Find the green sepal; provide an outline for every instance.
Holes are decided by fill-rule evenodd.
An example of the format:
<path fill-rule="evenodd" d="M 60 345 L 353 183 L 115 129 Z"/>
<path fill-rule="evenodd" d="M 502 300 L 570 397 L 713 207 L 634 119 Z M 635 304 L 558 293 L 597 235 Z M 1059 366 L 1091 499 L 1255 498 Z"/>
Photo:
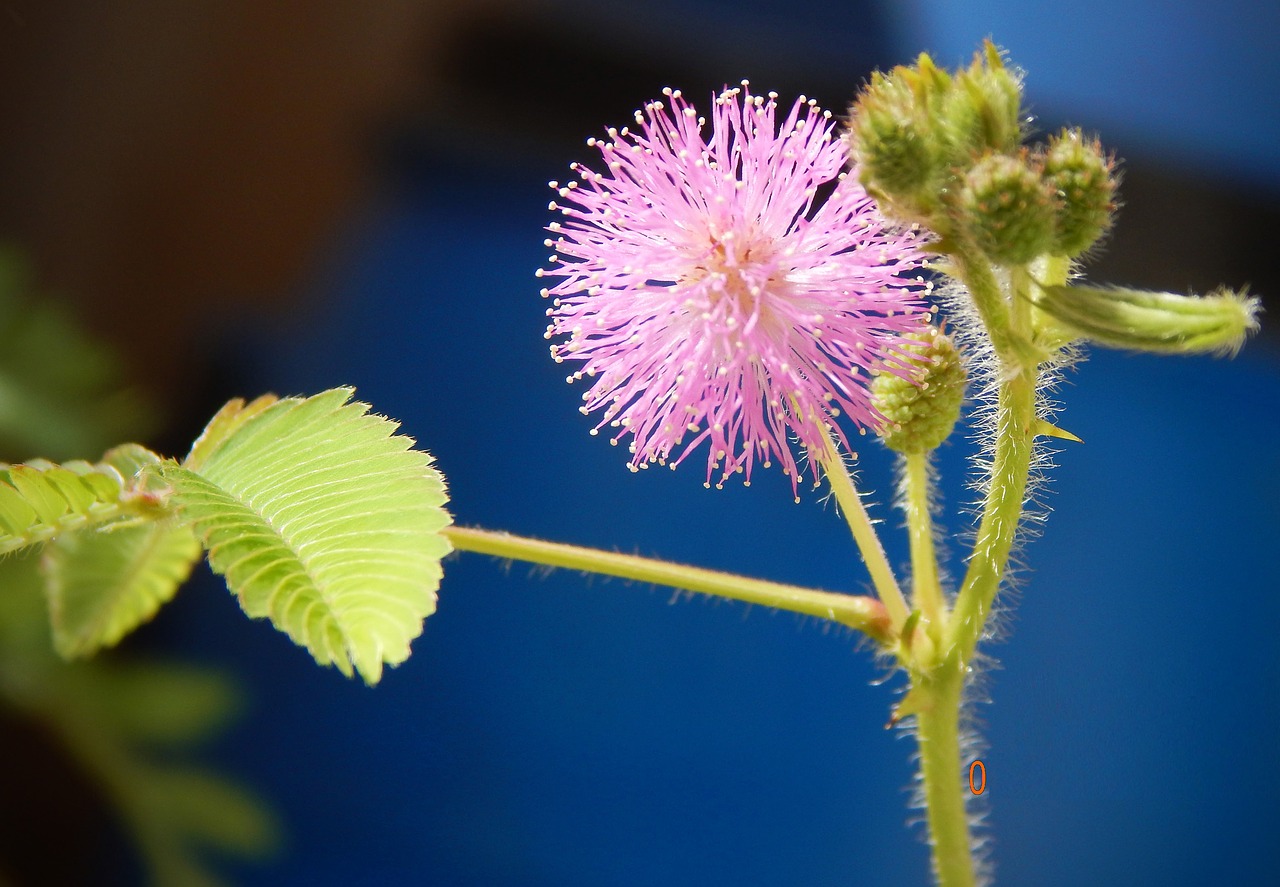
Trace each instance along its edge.
<path fill-rule="evenodd" d="M 956 72 L 953 87 L 947 94 L 937 120 L 949 148 L 949 158 L 954 166 L 962 168 L 975 157 L 987 152 L 1014 153 L 1022 141 L 1021 86 L 1018 76 L 1006 66 L 999 49 L 987 39 L 980 50 L 976 52 L 969 67 Z"/>

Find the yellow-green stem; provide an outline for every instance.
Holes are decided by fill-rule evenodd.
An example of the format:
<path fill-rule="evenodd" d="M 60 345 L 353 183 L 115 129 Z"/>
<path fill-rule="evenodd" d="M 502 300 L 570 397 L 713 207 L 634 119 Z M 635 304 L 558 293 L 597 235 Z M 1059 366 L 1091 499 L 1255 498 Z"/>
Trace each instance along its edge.
<path fill-rule="evenodd" d="M 948 652 L 957 655 L 962 665 L 970 660 L 983 633 L 1004 574 L 1024 509 L 1037 426 L 1036 399 L 1039 359 L 1026 360 L 1029 355 L 1034 355 L 1031 289 L 1031 277 L 1023 267 L 1009 271 L 1013 309 L 1009 314 L 1009 327 L 993 343 L 1004 374 L 997 396 L 996 438 L 990 479 L 974 548 L 948 624 Z M 1064 260 L 1047 258 L 1038 263 L 1040 272 L 1055 283 L 1065 279 L 1070 265 Z M 983 291 L 995 278 L 989 269 L 966 279 L 966 284 Z M 963 266 L 976 272 L 984 263 L 971 261 Z"/>
<path fill-rule="evenodd" d="M 941 626 L 946 616 L 946 602 L 942 594 L 934 545 L 932 517 L 930 509 L 929 454 L 921 452 L 905 454 L 905 500 L 912 569 L 912 604 L 932 626 Z"/>
<path fill-rule="evenodd" d="M 964 680 L 963 672 L 954 658 L 913 687 L 920 709 L 917 715 L 917 737 L 935 877 L 939 887 L 973 887 L 975 878 L 971 841 L 965 803 L 968 788 L 966 763 L 960 760 L 959 713 Z"/>
<path fill-rule="evenodd" d="M 884 644 L 892 639 L 890 616 L 883 604 L 873 598 L 815 590 L 630 555 L 516 536 L 507 533 L 453 526 L 443 531 L 456 549 L 546 565 L 613 576 L 792 611 L 837 622 L 863 632 Z"/>
<path fill-rule="evenodd" d="M 824 428 L 825 453 L 815 453 L 821 463 L 841 511 L 844 516 L 870 574 L 874 586 L 889 615 L 895 630 L 899 629 L 906 620 L 909 612 L 906 601 L 900 589 L 875 529 L 856 489 L 851 475 L 829 432 Z"/>

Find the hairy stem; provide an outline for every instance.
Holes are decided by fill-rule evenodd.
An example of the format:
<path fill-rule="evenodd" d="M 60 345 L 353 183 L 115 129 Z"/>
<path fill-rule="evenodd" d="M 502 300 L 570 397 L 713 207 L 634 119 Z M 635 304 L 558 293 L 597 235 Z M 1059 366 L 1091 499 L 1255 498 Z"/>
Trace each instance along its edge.
<path fill-rule="evenodd" d="M 875 529 L 856 489 L 852 477 L 829 432 L 824 428 L 825 453 L 815 453 L 821 463 L 841 511 L 852 533 L 879 597 L 888 613 L 895 630 L 901 628 L 909 613 L 906 601 L 900 589 Z"/>
<path fill-rule="evenodd" d="M 956 652 L 962 665 L 970 660 L 985 629 L 995 597 L 1006 572 L 1012 546 L 1023 515 L 1037 428 L 1036 399 L 1039 359 L 1025 360 L 1034 352 L 1030 289 L 1031 279 L 1025 268 L 1010 271 L 1012 309 L 1005 337 L 992 339 L 1004 373 L 997 396 L 995 447 L 990 478 L 974 548 L 948 626 L 948 649 Z M 1069 265 L 1063 261 L 1045 260 L 1043 272 L 1054 280 L 1065 279 Z"/>
<path fill-rule="evenodd" d="M 968 822 L 965 807 L 965 792 L 969 791 L 960 756 L 959 731 L 959 714 L 963 684 L 963 672 L 954 658 L 914 687 L 911 693 L 920 694 L 917 718 L 917 735 L 935 878 L 940 887 L 973 887 L 975 876 Z"/>
<path fill-rule="evenodd" d="M 1005 573 L 1025 502 L 1036 424 L 1035 399 L 1035 368 L 1028 368 L 1019 372 L 1000 386 L 997 409 L 997 434 L 991 478 L 983 506 L 983 512 L 969 566 L 957 597 L 949 626 L 949 648 L 953 646 L 962 663 L 969 661 L 982 634 L 995 597 Z"/>
<path fill-rule="evenodd" d="M 921 452 L 905 454 L 905 502 L 912 569 L 912 604 L 932 626 L 940 626 L 945 618 L 947 606 L 941 590 L 933 534 L 933 527 L 930 503 L 929 454 Z"/>
<path fill-rule="evenodd" d="M 516 536 L 506 533 L 473 528 L 451 527 L 443 531 L 456 549 L 546 565 L 618 577 L 792 611 L 837 622 L 863 632 L 881 643 L 889 643 L 893 636 L 889 614 L 881 602 L 873 598 L 815 590 L 630 555 Z"/>
<path fill-rule="evenodd" d="M 1001 370 L 996 407 L 996 429 L 991 472 L 974 547 L 951 613 L 946 617 L 941 663 L 919 678 L 914 705 L 917 712 L 921 762 L 935 874 L 942 887 L 968 887 L 976 882 L 964 795 L 968 787 L 962 776 L 958 730 L 965 678 L 1007 568 L 1025 504 L 1037 426 L 1036 388 L 1042 356 L 1035 342 L 1029 275 L 1024 268 L 1009 271 L 1007 296 L 1001 287 L 995 270 L 982 258 L 961 253 L 953 256 L 987 328 Z M 1068 266 L 1057 262 L 1050 270 L 1054 276 L 1065 275 Z"/>

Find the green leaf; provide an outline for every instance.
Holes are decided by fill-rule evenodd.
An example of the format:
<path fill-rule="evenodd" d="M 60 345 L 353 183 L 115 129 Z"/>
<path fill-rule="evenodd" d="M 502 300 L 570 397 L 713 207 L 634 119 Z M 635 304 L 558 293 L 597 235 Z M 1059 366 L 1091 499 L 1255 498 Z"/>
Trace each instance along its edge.
<path fill-rule="evenodd" d="M 43 460 L 35 460 L 23 465 L 0 465 L 0 554 L 45 542 L 59 534 L 99 524 L 135 517 L 154 519 L 166 513 L 160 497 L 136 489 L 126 478 L 112 460 L 117 451 L 128 451 L 130 459 L 155 463 L 159 458 L 135 443 L 108 453 L 107 460 L 96 465 L 78 461 L 59 466 Z"/>
<path fill-rule="evenodd" d="M 104 647 L 112 646 L 142 623 L 150 620 L 162 604 L 169 602 L 203 553 L 199 543 L 189 527 L 171 519 L 106 532 L 90 529 L 61 534 L 47 547 L 43 563 L 55 648 L 64 658 L 87 656 Z"/>
<path fill-rule="evenodd" d="M 192 761 L 193 746 L 223 731 L 239 707 L 239 694 L 231 679 L 218 673 L 173 662 L 116 662 L 106 657 L 69 664 L 57 659 L 50 645 L 48 617 L 41 593 L 36 552 L 28 549 L 0 560 L 0 702 L 9 717 L 23 717 L 50 733 L 102 792 L 148 872 L 147 882 L 161 887 L 211 887 L 231 883 L 219 877 L 200 851 L 211 848 L 220 857 L 258 857 L 278 842 L 278 828 L 269 810 L 248 790 Z"/>
<path fill-rule="evenodd" d="M 342 387 L 311 397 L 228 405 L 210 424 L 185 464 L 161 463 L 158 474 L 173 488 L 171 502 L 200 538 L 214 570 L 224 576 L 249 617 L 267 617 L 322 664 L 333 664 L 349 677 L 354 669 L 371 685 L 379 680 L 384 663 L 394 665 L 408 658 L 410 642 L 420 633 L 423 619 L 434 611 L 442 557 L 452 549 L 440 531 L 450 523 L 444 481 L 427 453 L 411 449 L 413 440 L 394 433 L 398 424 L 368 412 L 368 404 L 348 402 L 354 390 Z"/>
<path fill-rule="evenodd" d="M 193 445 L 192 449 L 183 464 L 189 469 L 198 471 L 212 454 L 236 432 L 245 422 L 278 401 L 276 396 L 268 394 L 262 396 L 247 404 L 240 398 L 233 399 L 223 406 L 211 420 Z"/>

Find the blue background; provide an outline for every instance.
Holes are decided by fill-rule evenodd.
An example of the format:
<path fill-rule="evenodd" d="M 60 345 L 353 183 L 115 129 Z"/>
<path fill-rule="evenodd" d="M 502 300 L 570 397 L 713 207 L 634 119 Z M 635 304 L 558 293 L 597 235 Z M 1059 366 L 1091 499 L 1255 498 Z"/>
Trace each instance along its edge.
<path fill-rule="evenodd" d="M 246 624 L 233 599 L 207 574 L 162 617 L 172 644 L 207 661 L 224 661 L 251 689 L 250 715 L 220 747 L 221 760 L 275 802 L 291 836 L 281 859 L 238 874 L 242 884 L 375 885 L 925 884 L 929 862 L 911 799 L 913 742 L 882 727 L 903 682 L 875 663 L 853 634 L 790 616 L 562 572 L 546 574 L 468 554 L 448 560 L 439 608 L 408 661 L 371 690 L 321 669 L 264 623 Z M 1060 423 L 1087 442 L 1060 448 L 1044 536 L 1027 545 L 1021 593 L 1004 599 L 1007 640 L 986 649 L 997 660 L 982 684 L 995 703 L 977 705 L 989 785 L 984 795 L 1000 883 L 1050 885 L 1256 883 L 1280 867 L 1277 842 L 1280 579 L 1275 554 L 1280 496 L 1280 370 L 1274 338 L 1256 340 L 1233 362 L 1096 353 L 1066 380 Z M 763 473 L 751 487 L 706 491 L 696 467 L 634 475 L 577 410 L 580 392 L 548 358 L 534 271 L 542 262 L 547 178 L 562 178 L 572 155 L 469 153 L 428 143 L 388 161 L 383 188 L 314 271 L 315 309 L 276 330 L 292 344 L 238 338 L 244 392 L 307 393 L 347 383 L 436 455 L 450 483 L 456 522 L 661 557 L 834 590 L 862 591 L 866 576 L 835 510 L 811 492 L 796 506 L 782 475 Z M 1073 4 L 1069 22 L 1058 5 L 911 3 L 860 23 L 852 6 L 705 3 L 667 45 L 694 51 L 734 8 L 734 33 L 757 33 L 744 59 L 712 40 L 703 60 L 722 82 L 772 69 L 839 83 L 842 37 L 891 65 L 927 48 L 954 65 L 989 33 L 1027 70 L 1029 102 L 1050 123 L 1065 119 L 1101 131 L 1107 144 L 1271 200 L 1278 194 L 1276 12 L 1229 4 Z M 860 466 L 895 563 L 906 561 L 888 454 L 869 443 Z M 588 20 L 651 34 L 672 6 L 646 2 Z M 946 504 L 971 502 L 963 483 L 968 443 L 957 439 L 940 456 Z M 624 119 L 643 96 L 624 96 L 608 123 Z M 543 109 L 574 101 L 569 87 Z"/>

